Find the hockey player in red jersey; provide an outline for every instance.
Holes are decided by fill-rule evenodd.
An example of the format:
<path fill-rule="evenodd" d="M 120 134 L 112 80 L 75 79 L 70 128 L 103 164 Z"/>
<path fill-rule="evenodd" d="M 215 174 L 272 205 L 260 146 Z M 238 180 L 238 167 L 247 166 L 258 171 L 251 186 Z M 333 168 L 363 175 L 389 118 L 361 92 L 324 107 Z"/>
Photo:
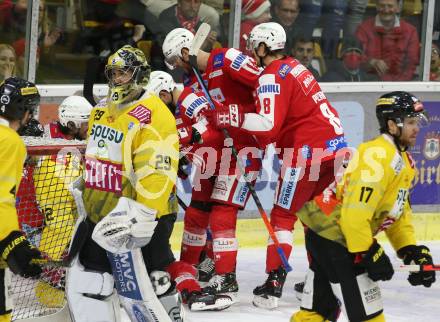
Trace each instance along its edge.
<path fill-rule="evenodd" d="M 283 52 L 286 40 L 286 35 L 282 26 L 276 23 L 264 23 L 255 26 L 249 37 L 248 45 L 259 65 L 265 68 L 257 81 L 256 90 L 256 112 L 248 112 L 240 106 L 223 104 L 218 106 L 215 111 L 209 111 L 206 117 L 218 128 L 226 128 L 231 131 L 239 129 L 243 133 L 254 135 L 258 138 L 264 137 L 274 144 L 279 158 L 282 162 L 273 209 L 271 213 L 271 224 L 285 253 L 288 257 L 292 249 L 292 230 L 297 218 L 295 214 L 305 202 L 317 195 L 334 180 L 335 152 L 346 145 L 342 126 L 336 111 L 330 104 L 313 75 L 295 59 L 287 56 Z M 254 305 L 272 309 L 277 306 L 287 274 L 278 255 L 273 242 L 270 238 L 267 249 L 266 270 L 268 277 L 265 283 L 254 289 Z"/>
<path fill-rule="evenodd" d="M 86 139 L 88 127 L 88 121 L 92 108 L 91 104 L 83 97 L 79 96 L 69 96 L 59 105 L 58 114 L 59 121 L 55 121 L 44 126 L 44 137 L 67 139 L 67 140 L 76 139 L 82 140 Z"/>
<path fill-rule="evenodd" d="M 35 163 L 28 157 L 25 162 L 20 185 L 17 191 L 16 199 L 17 209 L 17 214 L 21 230 L 25 232 L 28 236 L 33 236 L 41 227 L 44 221 L 44 217 L 38 206 L 35 196 L 35 189 L 33 177 Z M 23 127 L 19 129 L 18 134 L 21 136 L 42 137 L 44 131 L 42 126 L 36 119 L 32 118 Z M 36 240 L 31 240 L 32 244 L 36 244 Z"/>
<path fill-rule="evenodd" d="M 249 191 L 232 155 L 231 149 L 222 144 L 216 152 L 221 161 L 216 164 L 215 170 L 211 172 L 212 178 L 202 181 L 201 190 L 192 198 L 192 202 L 185 215 L 186 221 L 182 246 L 181 259 L 196 264 L 206 239 L 206 228 L 209 222 L 213 237 L 213 245 L 216 274 L 202 291 L 209 294 L 218 294 L 229 293 L 235 302 L 238 286 L 235 275 L 236 259 L 238 245 L 235 234 L 238 209 L 244 208 L 249 196 Z M 260 71 L 254 60 L 250 57 L 233 48 L 220 48 L 208 53 L 200 50 L 197 56 L 198 69 L 205 73 L 208 90 L 213 99 L 224 104 L 240 104 L 248 112 L 255 112 L 253 93 Z M 246 172 L 250 174 L 249 179 L 254 181 L 261 166 L 261 157 L 259 149 L 259 144 L 253 136 L 243 136 L 237 128 L 230 133 L 240 158 L 245 159 Z M 190 70 L 188 49 L 191 43 L 183 43 L 176 41 L 173 47 L 168 43 L 174 38 L 167 36 L 164 43 L 163 48 L 173 48 L 172 52 L 164 50 L 166 61 L 174 66 Z M 185 114 L 192 113 L 192 107 L 188 106 Z M 196 246 L 193 241 L 201 241 Z"/>
<path fill-rule="evenodd" d="M 223 144 L 223 135 L 215 129 L 206 128 L 206 119 L 199 117 L 201 111 L 209 108 L 208 101 L 201 91 L 190 87 L 178 88 L 174 82 L 171 75 L 161 71 L 156 71 L 151 73 L 147 91 L 159 96 L 175 115 L 180 144 L 181 157 L 190 160 L 198 169 L 193 184 L 191 203 L 185 211 L 184 222 L 184 231 L 181 255 L 181 260 L 171 264 L 168 268 L 170 275 L 176 282 L 176 287 L 182 294 L 183 299 L 188 305 L 191 310 L 197 310 L 224 309 L 233 304 L 233 299 L 229 296 L 222 294 L 202 294 L 200 286 L 194 275 L 194 266 L 198 265 L 198 280 L 206 282 L 210 280 L 205 278 L 213 274 L 208 268 L 205 272 L 202 267 L 212 265 L 212 248 L 207 246 L 207 230 L 212 206 L 210 200 L 215 179 L 212 175 L 220 160 L 220 154 L 216 151 L 221 151 Z M 199 265 L 199 258 L 202 251 L 206 251 L 209 256 Z M 202 168 L 210 168 L 207 175 L 203 173 Z"/>

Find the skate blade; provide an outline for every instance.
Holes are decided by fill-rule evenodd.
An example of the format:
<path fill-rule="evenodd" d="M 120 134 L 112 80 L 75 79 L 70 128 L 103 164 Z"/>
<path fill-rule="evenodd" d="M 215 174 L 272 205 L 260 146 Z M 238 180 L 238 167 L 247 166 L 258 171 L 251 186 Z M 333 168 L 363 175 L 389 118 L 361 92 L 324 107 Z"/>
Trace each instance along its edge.
<path fill-rule="evenodd" d="M 228 308 L 233 304 L 237 302 L 238 302 L 238 298 L 237 294 L 233 293 L 226 293 L 225 294 L 221 294 L 217 295 L 219 296 L 213 304 L 207 304 L 204 302 L 193 302 L 190 308 L 191 311 L 219 311 L 224 310 Z"/>
<path fill-rule="evenodd" d="M 255 295 L 252 302 L 254 306 L 265 309 L 269 310 L 276 309 L 278 306 L 278 298 L 273 296 L 267 295 L 267 298 L 262 296 Z"/>

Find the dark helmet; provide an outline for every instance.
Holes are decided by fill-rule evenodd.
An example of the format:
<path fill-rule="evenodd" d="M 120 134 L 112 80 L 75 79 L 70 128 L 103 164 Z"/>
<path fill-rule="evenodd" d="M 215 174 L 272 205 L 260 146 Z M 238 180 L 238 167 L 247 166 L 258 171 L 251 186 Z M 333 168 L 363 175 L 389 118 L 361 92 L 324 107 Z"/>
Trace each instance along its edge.
<path fill-rule="evenodd" d="M 427 117 L 424 111 L 423 105 L 417 97 L 410 93 L 402 91 L 397 91 L 388 93 L 381 96 L 376 103 L 376 114 L 380 127 L 381 133 L 388 132 L 387 120 L 394 120 L 398 127 L 403 127 L 404 117 L 420 117 L 427 122 Z"/>
<path fill-rule="evenodd" d="M 21 136 L 25 136 L 40 137 L 43 135 L 44 131 L 43 127 L 37 119 L 32 118 L 23 126 L 19 129 L 18 134 Z"/>
<path fill-rule="evenodd" d="M 9 120 L 21 120 L 28 110 L 32 115 L 40 102 L 40 96 L 35 84 L 26 80 L 16 77 L 10 77 L 3 82 L 0 86 L 0 115 Z"/>

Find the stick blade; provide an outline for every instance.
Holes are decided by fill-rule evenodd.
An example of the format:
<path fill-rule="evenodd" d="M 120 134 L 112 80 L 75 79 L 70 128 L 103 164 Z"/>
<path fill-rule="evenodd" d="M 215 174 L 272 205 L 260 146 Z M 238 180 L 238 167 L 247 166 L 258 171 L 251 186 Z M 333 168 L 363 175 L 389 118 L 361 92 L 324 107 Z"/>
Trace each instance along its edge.
<path fill-rule="evenodd" d="M 198 29 L 194 37 L 189 53 L 190 56 L 196 56 L 199 50 L 202 46 L 207 38 L 211 30 L 211 26 L 210 25 L 206 23 L 202 23 Z"/>

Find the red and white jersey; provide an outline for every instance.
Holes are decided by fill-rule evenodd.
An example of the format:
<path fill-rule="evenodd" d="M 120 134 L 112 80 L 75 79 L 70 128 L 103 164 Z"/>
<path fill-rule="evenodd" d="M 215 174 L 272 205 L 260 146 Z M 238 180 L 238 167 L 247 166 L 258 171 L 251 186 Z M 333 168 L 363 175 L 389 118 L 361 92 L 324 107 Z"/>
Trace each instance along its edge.
<path fill-rule="evenodd" d="M 55 138 L 68 139 L 66 140 L 72 139 L 66 135 L 62 133 L 60 123 L 55 121 L 55 122 L 50 123 L 45 125 L 44 128 L 44 132 L 43 136 L 49 138 Z"/>
<path fill-rule="evenodd" d="M 189 159 L 192 159 L 192 153 L 194 153 L 201 147 L 210 147 L 216 150 L 217 154 L 215 164 L 220 160 L 220 155 L 224 139 L 223 134 L 219 131 L 205 124 L 206 122 L 199 117 L 199 114 L 202 110 L 210 108 L 208 101 L 203 92 L 197 89 L 190 87 L 185 87 L 179 97 L 175 114 L 177 128 L 180 141 L 183 146 L 183 152 L 189 152 L 187 155 Z M 205 131 L 202 136 L 206 139 L 201 145 L 196 143 L 191 146 L 186 145 L 182 142 L 187 142 L 192 133 L 190 133 L 192 126 L 198 123 Z M 198 129 L 200 133 L 202 130 Z"/>
<path fill-rule="evenodd" d="M 212 98 L 226 105 L 232 104 L 236 104 L 240 105 L 244 113 L 250 113 L 255 112 L 255 104 L 254 91 L 257 85 L 261 70 L 257 65 L 254 59 L 233 48 L 219 48 L 213 50 L 210 54 L 205 72 L 205 76 L 208 81 L 208 89 Z M 252 136 L 245 136 L 237 129 L 230 129 L 230 134 L 234 141 L 234 144 L 238 150 L 245 147 L 258 147 L 256 139 Z"/>
<path fill-rule="evenodd" d="M 29 164 L 25 164 L 21 181 L 19 187 L 17 191 L 16 200 L 16 204 L 17 214 L 21 230 L 26 230 L 25 224 L 31 227 L 41 227 L 44 221 L 44 217 L 38 206 L 36 198 L 35 186 L 34 181 L 33 175 L 34 171 L 34 165 Z"/>
<path fill-rule="evenodd" d="M 277 148 L 294 148 L 295 154 L 300 152 L 304 159 L 308 160 L 312 158 L 313 149 L 321 149 L 334 152 L 346 145 L 343 128 L 337 112 L 331 105 L 322 91 L 318 83 L 309 70 L 293 58 L 288 57 L 276 60 L 267 66 L 259 78 L 256 93 L 256 113 L 246 113 L 242 128 L 259 137 L 268 138 L 271 143 L 275 143 Z M 322 159 L 325 160 L 334 157 L 330 156 Z"/>

